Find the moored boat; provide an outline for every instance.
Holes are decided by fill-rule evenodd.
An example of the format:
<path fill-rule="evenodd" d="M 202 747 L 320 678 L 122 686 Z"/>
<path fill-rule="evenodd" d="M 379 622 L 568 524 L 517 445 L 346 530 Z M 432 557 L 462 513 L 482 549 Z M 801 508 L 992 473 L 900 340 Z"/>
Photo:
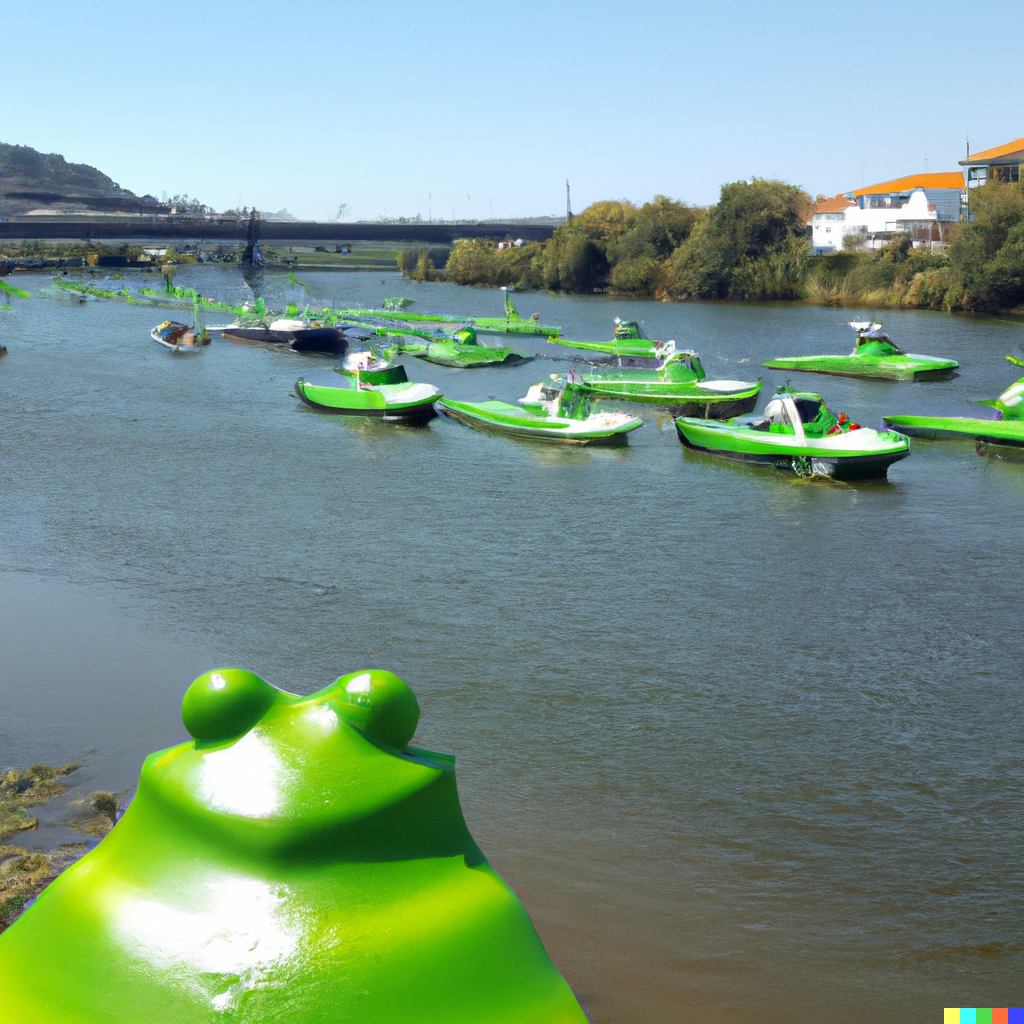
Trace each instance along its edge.
<path fill-rule="evenodd" d="M 675 350 L 675 342 L 671 340 L 667 342 L 647 338 L 638 322 L 634 320 L 623 321 L 616 317 L 613 340 L 598 342 L 575 341 L 558 336 L 548 338 L 552 343 L 585 351 L 592 351 L 615 357 L 621 356 L 654 359 L 668 358 Z"/>
<path fill-rule="evenodd" d="M 177 353 L 192 352 L 198 352 L 210 344 L 210 335 L 200 327 L 195 327 L 185 323 L 170 321 L 165 321 L 152 329 L 151 338 L 163 347 Z"/>
<path fill-rule="evenodd" d="M 819 394 L 782 388 L 767 405 L 762 414 L 736 418 L 727 422 L 681 417 L 676 420 L 677 433 L 684 446 L 735 460 L 753 462 L 793 471 L 802 476 L 818 475 L 844 480 L 886 476 L 889 465 L 909 455 L 909 440 L 900 433 L 879 432 L 850 421 L 845 415 L 834 416 Z"/>
<path fill-rule="evenodd" d="M 902 352 L 882 330 L 881 323 L 874 321 L 850 321 L 849 325 L 857 332 L 855 347 L 849 355 L 819 355 L 781 358 L 765 361 L 762 365 L 768 368 L 793 370 L 859 378 L 919 381 L 947 376 L 957 370 L 959 364 L 954 360 L 931 356 Z"/>
<path fill-rule="evenodd" d="M 360 375 L 329 371 L 324 371 L 300 378 L 295 385 L 296 394 L 305 403 L 319 410 L 339 414 L 379 418 L 387 422 L 425 422 L 435 415 L 434 402 L 441 398 L 440 390 L 429 384 L 408 382 L 373 384 L 361 380 Z"/>
<path fill-rule="evenodd" d="M 762 385 L 761 381 L 708 380 L 697 353 L 690 351 L 677 352 L 673 350 L 666 358 L 655 360 L 620 358 L 618 367 L 597 373 L 582 375 L 582 387 L 596 396 L 669 406 L 676 415 L 723 419 L 749 412 L 755 407 Z"/>
<path fill-rule="evenodd" d="M 424 332 L 412 332 L 426 343 L 422 345 L 402 346 L 420 358 L 439 365 L 456 368 L 475 368 L 518 365 L 532 360 L 533 356 L 505 347 L 493 347 L 481 345 L 473 328 L 467 326 L 451 335 L 434 337 Z"/>
<path fill-rule="evenodd" d="M 620 412 L 594 412 L 593 398 L 576 385 L 564 383 L 560 386 L 543 382 L 530 388 L 526 396 L 515 405 L 495 400 L 477 403 L 463 402 L 446 399 L 436 402 L 437 410 L 445 416 L 473 427 L 543 442 L 576 445 L 607 444 L 625 442 L 627 434 L 643 425 L 641 418 Z"/>
<path fill-rule="evenodd" d="M 1012 447 L 1024 447 L 1024 376 L 1016 381 L 995 399 L 976 402 L 985 409 L 985 414 L 973 417 L 898 415 L 885 415 L 883 419 L 887 426 L 909 436 L 931 439 L 960 439 Z M 1024 365 L 1020 360 L 1008 355 L 1008 361 Z"/>

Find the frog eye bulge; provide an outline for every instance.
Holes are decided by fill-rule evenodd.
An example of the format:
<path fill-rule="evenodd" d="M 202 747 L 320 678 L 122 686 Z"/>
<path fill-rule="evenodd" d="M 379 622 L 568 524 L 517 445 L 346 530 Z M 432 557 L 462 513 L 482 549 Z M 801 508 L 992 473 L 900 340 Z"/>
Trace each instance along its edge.
<path fill-rule="evenodd" d="M 337 679 L 334 686 L 341 704 L 339 709 L 346 721 L 372 740 L 399 750 L 405 749 L 415 732 L 420 715 L 420 709 L 414 692 L 395 674 L 382 670 L 368 670 L 348 674 Z"/>
<path fill-rule="evenodd" d="M 224 740 L 244 734 L 259 721 L 276 698 L 278 691 L 258 676 L 250 672 L 234 668 L 213 670 L 198 677 L 187 690 L 182 703 L 182 721 L 195 740 Z"/>

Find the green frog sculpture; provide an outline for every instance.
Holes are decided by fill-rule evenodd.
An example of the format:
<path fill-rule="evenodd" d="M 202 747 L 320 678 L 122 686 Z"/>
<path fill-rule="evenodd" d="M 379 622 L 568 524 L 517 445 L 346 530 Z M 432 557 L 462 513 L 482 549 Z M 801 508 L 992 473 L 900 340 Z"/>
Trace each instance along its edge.
<path fill-rule="evenodd" d="M 225 1020 L 265 1024 L 399 1024 L 586 1024 L 583 1011 L 547 955 L 518 898 L 488 864 L 467 830 L 458 800 L 453 757 L 408 746 L 420 717 L 416 697 L 406 684 L 388 671 L 350 673 L 308 698 L 287 694 L 245 670 L 223 669 L 198 677 L 185 694 L 181 716 L 193 739 L 146 758 L 135 798 L 109 836 L 61 877 L 0 937 L 0 1009 L 4 1020 L 48 1024 L 195 1024 Z"/>

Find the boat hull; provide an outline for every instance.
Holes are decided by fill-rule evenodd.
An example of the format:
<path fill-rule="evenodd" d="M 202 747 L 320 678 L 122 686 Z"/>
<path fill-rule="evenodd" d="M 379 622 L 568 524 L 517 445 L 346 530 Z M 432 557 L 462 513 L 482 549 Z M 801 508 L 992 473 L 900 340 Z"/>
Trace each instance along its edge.
<path fill-rule="evenodd" d="M 816 356 L 785 358 L 766 361 L 762 365 L 770 369 L 789 370 L 855 378 L 918 381 L 947 377 L 958 369 L 957 361 L 925 356 L 908 355 L 904 354 L 885 357 L 832 356 Z"/>
<path fill-rule="evenodd" d="M 909 444 L 892 443 L 873 451 L 851 448 L 841 452 L 824 443 L 808 440 L 804 444 L 772 442 L 748 436 L 755 432 L 748 430 L 736 431 L 723 424 L 713 424 L 683 417 L 676 420 L 678 438 L 685 447 L 732 460 L 757 464 L 791 471 L 803 476 L 824 476 L 839 480 L 885 478 L 890 465 L 909 455 Z"/>
<path fill-rule="evenodd" d="M 529 361 L 534 357 L 506 349 L 490 349 L 483 346 L 467 346 L 468 352 L 449 352 L 446 347 L 430 345 L 424 351 L 414 353 L 417 357 L 434 364 L 453 368 L 475 368 L 509 366 L 517 366 Z"/>
<path fill-rule="evenodd" d="M 627 425 L 614 429 L 584 431 L 578 429 L 570 434 L 572 428 L 551 426 L 546 428 L 540 419 L 533 425 L 525 415 L 516 415 L 519 411 L 502 403 L 458 403 L 447 401 L 437 401 L 436 408 L 441 415 L 471 427 L 538 442 L 581 446 L 586 445 L 613 445 L 626 443 L 628 433 L 642 425 L 642 419 L 631 417 Z M 490 414 L 486 406 L 503 406 L 502 411 Z"/>
<path fill-rule="evenodd" d="M 333 414 L 376 418 L 386 422 L 406 423 L 410 424 L 427 422 L 437 414 L 433 404 L 440 396 L 440 392 L 435 388 L 424 385 L 412 385 L 407 401 L 392 393 L 395 387 L 386 385 L 372 388 L 320 386 L 305 380 L 298 380 L 295 385 L 295 393 L 307 405 L 319 411 Z"/>
<path fill-rule="evenodd" d="M 930 439 L 952 439 L 980 441 L 1007 446 L 1024 447 L 1024 420 L 992 420 L 975 418 L 916 416 L 895 415 L 882 417 L 889 428 L 909 436 Z"/>
<path fill-rule="evenodd" d="M 718 419 L 727 419 L 750 412 L 756 405 L 761 389 L 761 382 L 748 389 L 734 392 L 707 392 L 694 385 L 674 385 L 663 382 L 653 382 L 649 384 L 630 382 L 621 382 L 588 376 L 584 378 L 583 387 L 596 397 L 617 399 L 648 404 L 656 404 L 668 407 L 673 415 Z"/>

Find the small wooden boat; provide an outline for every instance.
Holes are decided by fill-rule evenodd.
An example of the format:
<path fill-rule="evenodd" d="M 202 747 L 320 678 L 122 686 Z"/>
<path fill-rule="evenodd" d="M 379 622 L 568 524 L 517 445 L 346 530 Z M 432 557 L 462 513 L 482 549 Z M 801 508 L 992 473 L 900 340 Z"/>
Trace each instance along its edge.
<path fill-rule="evenodd" d="M 174 352 L 198 352 L 210 344 L 210 336 L 204 329 L 191 326 L 185 323 L 170 321 L 165 321 L 152 329 L 151 338 L 160 345 Z"/>

